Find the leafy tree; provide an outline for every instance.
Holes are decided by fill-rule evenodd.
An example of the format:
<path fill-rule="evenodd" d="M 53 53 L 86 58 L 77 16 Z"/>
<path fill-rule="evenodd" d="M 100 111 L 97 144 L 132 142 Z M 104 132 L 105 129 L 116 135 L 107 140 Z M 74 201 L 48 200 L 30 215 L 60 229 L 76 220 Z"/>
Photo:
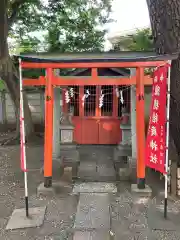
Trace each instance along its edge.
<path fill-rule="evenodd" d="M 114 49 L 117 50 L 122 50 L 122 49 L 134 51 L 151 51 L 154 49 L 152 35 L 151 30 L 150 28 L 146 28 L 144 29 L 137 29 L 137 31 L 133 34 L 129 34 L 125 36 L 119 37 L 119 39 L 117 39 L 115 44 L 114 45 Z"/>
<path fill-rule="evenodd" d="M 16 109 L 16 117 L 18 120 L 19 110 L 19 93 L 18 74 L 9 54 L 8 36 L 14 36 L 20 44 L 20 49 L 24 50 L 22 52 L 33 49 L 35 51 L 39 49 L 39 41 L 36 39 L 31 37 L 31 33 L 35 31 L 42 32 L 43 35 L 45 30 L 47 33 L 43 45 L 43 49 L 49 49 L 49 51 L 74 51 L 93 50 L 102 49 L 105 31 L 101 28 L 109 19 L 109 13 L 111 10 L 111 0 L 88 0 L 63 0 L 59 1 L 55 0 L 50 0 L 46 1 L 42 0 L 1 0 L 0 17 L 0 29 L 1 33 L 0 38 L 0 76 L 5 82 L 10 93 Z M 31 115 L 26 97 L 24 99 L 25 108 L 26 128 L 27 141 L 34 133 L 34 127 L 33 127 Z M 19 123 L 17 119 L 17 134 L 19 134 Z M 65 37 L 63 42 L 62 37 L 63 33 Z"/>
<path fill-rule="evenodd" d="M 49 45 L 49 50 L 52 51 L 70 52 L 89 51 L 95 51 L 102 50 L 104 46 L 104 36 L 105 32 L 102 28 L 102 25 L 106 24 L 109 20 L 109 14 L 111 10 L 111 0 L 103 0 L 99 1 L 93 0 L 68 0 L 64 1 L 64 5 L 59 1 L 54 0 L 50 4 L 48 8 L 49 13 L 53 12 L 57 13 L 52 16 L 48 26 L 48 34 L 46 40 Z"/>
<path fill-rule="evenodd" d="M 125 36 L 124 36 L 117 38 L 115 43 L 113 47 L 113 50 L 117 50 L 142 51 L 152 51 L 154 50 L 154 46 L 151 29 L 149 28 L 145 28 L 143 29 L 138 29 L 132 34 L 128 34 Z M 145 74 L 152 74 L 153 70 L 153 68 L 146 68 L 145 70 Z"/>
<path fill-rule="evenodd" d="M 179 53 L 180 49 L 180 1 L 178 0 L 147 0 L 149 10 L 152 29 L 152 33 L 154 38 L 154 41 L 156 52 L 160 54 L 164 54 Z M 170 137 L 173 141 L 178 155 L 178 161 L 180 164 L 180 104 L 180 54 L 178 59 L 172 61 L 171 76 L 171 94 L 170 117 Z"/>
<path fill-rule="evenodd" d="M 19 93 L 18 74 L 15 66 L 10 57 L 9 52 L 8 37 L 14 33 L 19 33 L 21 36 L 27 32 L 33 30 L 33 28 L 38 28 L 41 17 L 37 14 L 38 10 L 42 7 L 40 1 L 36 0 L 27 0 L 29 1 L 21 0 L 1 0 L 0 17 L 0 23 L 1 21 L 0 29 L 1 33 L 0 38 L 0 76 L 5 82 L 15 106 L 15 110 L 17 121 L 16 128 L 17 132 L 17 136 L 19 136 L 19 120 L 18 122 L 19 114 Z M 24 100 L 26 123 L 26 129 L 27 139 L 34 135 L 34 127 L 32 121 L 31 113 L 28 106 L 27 98 L 24 95 Z"/>

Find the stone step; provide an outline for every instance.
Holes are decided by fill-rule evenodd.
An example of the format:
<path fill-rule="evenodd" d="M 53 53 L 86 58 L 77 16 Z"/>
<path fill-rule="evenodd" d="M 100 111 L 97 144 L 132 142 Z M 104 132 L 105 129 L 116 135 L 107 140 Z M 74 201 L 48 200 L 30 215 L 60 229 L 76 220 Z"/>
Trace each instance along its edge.
<path fill-rule="evenodd" d="M 91 193 L 87 194 L 81 193 L 80 196 L 75 220 L 74 227 L 77 230 L 84 231 L 89 230 L 100 229 L 109 230 L 110 228 L 110 212 L 109 205 L 110 207 L 109 197 L 107 193 Z"/>
<path fill-rule="evenodd" d="M 80 178 L 78 175 L 78 179 L 83 182 L 114 182 L 116 180 L 116 176 L 112 176 L 114 177 L 110 176 L 111 177 L 104 176 L 98 176 L 98 174 L 95 175 L 97 176 L 82 176 L 81 174 Z"/>
<path fill-rule="evenodd" d="M 96 163 L 94 162 L 86 161 L 84 162 L 80 162 L 79 170 L 78 173 L 78 177 L 81 178 L 88 177 L 86 178 L 96 177 Z"/>
<path fill-rule="evenodd" d="M 73 240 L 110 240 L 110 236 L 108 231 L 83 231 L 85 232 L 81 231 L 76 231 L 74 234 Z"/>
<path fill-rule="evenodd" d="M 80 163 L 78 174 L 78 178 L 82 179 L 80 180 L 98 181 L 115 181 L 116 179 L 116 173 L 114 167 L 112 163 L 107 163 L 97 164 L 96 162 L 92 161 L 85 161 Z"/>
<path fill-rule="evenodd" d="M 117 189 L 116 184 L 112 183 L 100 182 L 88 182 L 86 183 L 77 183 L 74 185 L 73 192 L 73 193 L 77 194 L 75 193 L 116 193 L 117 191 Z"/>
<path fill-rule="evenodd" d="M 108 177 L 115 180 L 116 179 L 115 175 L 116 176 L 115 170 L 113 165 L 109 166 L 105 164 L 100 164 L 102 165 L 97 165 L 97 173 L 100 177 L 104 177 L 108 178 Z"/>

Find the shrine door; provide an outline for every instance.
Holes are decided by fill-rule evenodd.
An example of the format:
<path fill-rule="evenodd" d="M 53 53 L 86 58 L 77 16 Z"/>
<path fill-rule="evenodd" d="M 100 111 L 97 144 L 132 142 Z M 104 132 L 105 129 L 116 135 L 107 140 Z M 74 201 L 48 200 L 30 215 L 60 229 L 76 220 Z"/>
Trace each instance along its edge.
<path fill-rule="evenodd" d="M 74 116 L 73 121 L 75 127 L 74 132 L 74 141 L 80 144 L 117 144 L 121 139 L 120 121 L 122 104 L 117 96 L 115 86 L 106 86 L 108 85 L 100 86 L 89 86 L 73 87 L 75 93 L 73 98 L 70 103 L 68 108 L 73 107 Z M 104 94 L 102 106 L 100 106 L 100 97 Z"/>

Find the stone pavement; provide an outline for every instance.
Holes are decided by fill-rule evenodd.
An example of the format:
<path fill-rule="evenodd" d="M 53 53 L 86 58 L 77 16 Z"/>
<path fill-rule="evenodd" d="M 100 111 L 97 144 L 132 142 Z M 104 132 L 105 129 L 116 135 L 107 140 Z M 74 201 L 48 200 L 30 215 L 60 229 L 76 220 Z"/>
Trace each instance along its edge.
<path fill-rule="evenodd" d="M 116 175 L 113 162 L 113 148 L 108 146 L 84 146 L 86 147 L 81 147 L 79 148 L 80 158 L 80 163 L 78 175 L 78 178 L 82 180 L 83 181 L 115 181 L 116 179 Z"/>
<path fill-rule="evenodd" d="M 109 239 L 110 237 L 111 220 L 110 211 L 110 202 L 109 193 L 116 193 L 117 189 L 115 184 L 102 183 L 98 182 L 91 183 L 87 183 L 79 184 L 80 188 L 76 183 L 72 192 L 77 194 L 79 189 L 79 194 L 80 194 L 74 226 L 75 233 L 74 234 L 74 240 L 81 239 L 85 239 L 100 240 Z"/>
<path fill-rule="evenodd" d="M 143 240 L 147 239 L 158 240 L 180 240 L 180 229 L 175 231 L 157 230 L 155 231 L 151 229 L 148 223 L 148 212 L 151 206 L 156 206 L 162 204 L 163 197 L 159 194 L 163 188 L 158 184 L 159 180 L 154 177 L 148 180 L 148 184 L 153 186 L 153 195 L 152 199 L 140 198 L 136 195 L 131 194 L 130 187 L 130 183 L 116 182 L 117 192 L 100 193 L 95 193 L 93 197 L 89 197 L 87 201 L 85 196 L 72 193 L 73 185 L 65 188 L 55 196 L 37 197 L 36 191 L 37 187 L 43 180 L 39 170 L 41 167 L 41 162 L 43 158 L 43 147 L 29 147 L 27 150 L 27 158 L 29 171 L 28 176 L 29 197 L 30 207 L 47 206 L 44 223 L 40 228 L 22 229 L 10 231 L 5 229 L 8 221 L 14 209 L 24 207 L 24 181 L 22 172 L 19 168 L 20 164 L 19 157 L 19 147 L 13 147 L 0 147 L 0 240 L 60 240 L 81 240 L 86 239 L 97 240 L 130 240 L 134 239 Z M 87 215 L 86 227 L 89 223 L 98 228 L 90 229 L 87 231 L 82 231 L 81 225 L 75 230 L 75 221 L 81 221 L 81 218 L 77 219 L 77 215 L 79 211 L 81 200 L 92 203 L 87 206 L 82 204 L 82 219 Z M 179 210 L 180 209 L 178 201 L 174 204 L 169 202 L 168 205 Z M 95 222 L 89 221 L 90 216 L 89 212 L 91 213 L 91 217 L 96 218 Z M 104 218 L 105 224 L 102 225 L 101 219 Z M 154 221 L 158 221 L 155 212 Z M 91 158 L 87 156 L 87 160 Z"/>
<path fill-rule="evenodd" d="M 79 203 L 77 209 L 76 217 L 75 220 L 74 227 L 76 230 L 89 231 L 96 229 L 101 229 L 110 230 L 110 217 L 109 208 L 110 206 L 109 197 L 107 193 L 82 193 L 80 194 Z"/>

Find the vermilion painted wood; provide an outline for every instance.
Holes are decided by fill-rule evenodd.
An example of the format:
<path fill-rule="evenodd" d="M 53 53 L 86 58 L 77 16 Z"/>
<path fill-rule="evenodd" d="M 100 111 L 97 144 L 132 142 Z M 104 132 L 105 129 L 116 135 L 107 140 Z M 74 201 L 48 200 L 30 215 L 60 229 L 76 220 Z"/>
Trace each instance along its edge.
<path fill-rule="evenodd" d="M 52 154 L 53 148 L 52 150 L 53 142 L 53 114 L 54 96 L 53 86 L 51 83 L 53 75 L 53 72 L 51 68 L 48 68 L 47 71 L 47 78 L 48 80 L 46 85 L 45 96 L 45 134 L 44 153 L 44 177 L 52 177 Z"/>
<path fill-rule="evenodd" d="M 163 65 L 168 62 L 164 61 L 156 61 L 138 62 L 91 62 L 87 63 L 83 62 L 75 63 L 39 63 L 25 62 L 23 60 L 21 64 L 22 68 L 44 68 L 44 69 L 48 68 L 52 68 L 56 69 L 61 68 L 117 68 L 128 68 L 147 67 L 154 67 L 158 66 Z"/>
<path fill-rule="evenodd" d="M 83 118 L 82 123 L 81 129 L 82 133 L 82 138 L 81 140 L 82 144 L 100 144 L 99 141 L 99 132 L 98 119 L 94 119 L 90 118 L 86 117 L 88 118 Z"/>
<path fill-rule="evenodd" d="M 23 79 L 23 85 L 26 86 L 45 86 L 46 85 L 46 81 L 45 77 L 41 76 L 37 79 Z"/>
<path fill-rule="evenodd" d="M 116 95 L 116 86 L 113 86 L 113 118 L 117 118 L 118 116 L 118 99 Z"/>
<path fill-rule="evenodd" d="M 137 93 L 136 100 L 136 122 L 137 140 L 137 177 L 140 178 L 145 178 L 145 119 L 145 105 L 144 100 L 139 100 L 139 96 L 144 97 L 144 86 L 143 82 L 144 72 L 143 68 L 137 68 L 137 76 L 136 95 Z"/>
<path fill-rule="evenodd" d="M 22 62 L 21 64 L 22 68 L 45 68 L 47 72 L 47 81 L 42 78 L 37 80 L 23 80 L 23 86 L 41 85 L 45 85 L 46 89 L 45 93 L 46 97 L 45 127 L 44 166 L 44 177 L 52 177 L 52 168 L 53 124 L 53 85 L 61 86 L 74 85 L 84 86 L 85 85 L 129 85 L 136 84 L 137 86 L 137 94 L 144 94 L 144 85 L 146 81 L 144 75 L 144 67 L 154 67 L 162 65 L 166 63 L 165 61 L 153 61 L 151 62 L 108 62 L 82 63 L 84 62 L 76 63 L 36 63 Z M 75 123 L 77 127 L 74 134 L 79 140 L 80 134 L 78 130 L 80 126 L 82 129 L 82 135 L 81 139 L 82 143 L 87 144 L 93 144 L 105 141 L 107 142 L 114 141 L 115 137 L 115 131 L 116 127 L 115 120 L 111 124 L 101 118 L 97 120 L 88 118 L 83 121 Z M 137 150 L 138 154 L 137 159 L 137 178 L 145 178 L 144 148 L 145 144 L 144 128 L 144 101 L 137 101 Z M 103 78 L 97 77 L 97 68 L 117 68 L 115 67 L 130 68 L 137 68 L 137 84 L 136 83 L 136 76 L 128 79 Z M 92 77 L 94 74 L 94 77 L 80 79 L 80 78 L 75 81 L 73 78 L 70 79 L 54 77 L 52 69 L 56 69 L 57 68 L 96 68 L 92 70 Z M 153 83 L 151 79 L 147 79 L 148 85 Z M 83 118 L 79 118 L 79 120 L 83 120 Z M 94 132 L 99 133 L 94 135 Z M 99 116 L 99 111 L 95 111 L 98 113 Z M 81 115 L 83 112 L 81 109 Z M 88 137 L 86 137 L 88 133 Z"/>
<path fill-rule="evenodd" d="M 56 86 L 60 86 L 75 85 L 80 86 L 95 85 L 112 85 L 110 86 L 119 85 L 132 85 L 136 84 L 136 77 L 124 78 L 118 78 L 106 77 L 108 78 L 102 77 L 98 77 L 95 79 L 91 77 L 87 78 L 86 77 L 80 78 L 67 78 L 53 77 L 52 84 Z M 23 85 L 26 86 L 45 86 L 46 82 L 44 77 L 40 77 L 39 79 L 23 79 Z M 143 83 L 144 81 L 144 85 L 152 85 L 152 78 L 149 76 L 144 76 Z"/>
<path fill-rule="evenodd" d="M 73 136 L 73 140 L 78 144 L 83 144 L 82 141 L 82 119 L 83 118 L 74 116 L 72 119 L 72 120 L 74 127 Z"/>
<path fill-rule="evenodd" d="M 68 106 L 65 99 L 65 93 L 66 89 L 63 89 L 62 93 L 63 107 L 63 111 L 64 113 L 68 113 Z"/>
<path fill-rule="evenodd" d="M 122 136 L 121 135 L 120 124 L 120 120 L 116 118 L 109 117 L 109 118 L 100 119 L 99 124 L 99 144 L 118 144 L 120 141 Z"/>
<path fill-rule="evenodd" d="M 99 107 L 99 100 L 101 92 L 101 86 L 97 86 L 96 89 L 96 117 L 100 118 L 101 114 L 101 109 Z"/>
<path fill-rule="evenodd" d="M 79 88 L 79 115 L 81 118 L 84 117 L 84 108 L 82 104 L 82 100 L 84 93 L 84 88 L 85 87 L 81 86 Z"/>
<path fill-rule="evenodd" d="M 91 75 L 93 80 L 96 81 L 97 81 L 98 77 L 98 73 L 97 68 L 92 68 L 91 71 Z"/>
<path fill-rule="evenodd" d="M 95 85 L 93 86 L 100 85 L 105 85 L 103 84 L 110 85 L 127 85 L 136 84 L 136 79 L 135 77 L 129 78 L 121 78 L 103 77 L 95 77 L 97 78 L 89 77 L 81 77 L 77 78 L 77 77 L 72 78 L 68 77 L 54 77 L 53 81 L 53 85 L 61 86 L 68 85 L 75 85 L 80 86 Z"/>
<path fill-rule="evenodd" d="M 101 86 L 97 86 L 96 89 L 96 114 L 94 117 L 90 116 L 84 116 L 84 109 L 82 105 L 82 101 L 79 101 L 80 115 L 79 117 L 73 117 L 74 131 L 74 141 L 78 143 L 79 144 L 117 144 L 121 139 L 120 121 L 118 118 L 117 114 L 117 110 L 118 106 L 113 107 L 113 111 L 115 111 L 115 113 L 113 112 L 112 116 L 107 117 L 101 116 L 101 112 L 99 108 L 99 97 L 101 89 Z M 84 88 L 80 86 L 80 97 L 84 92 Z M 115 94 L 114 99 L 116 98 L 117 99 L 116 95 Z M 67 108 L 65 108 L 65 111 L 67 111 Z M 82 99 L 82 97 L 79 98 Z"/>

